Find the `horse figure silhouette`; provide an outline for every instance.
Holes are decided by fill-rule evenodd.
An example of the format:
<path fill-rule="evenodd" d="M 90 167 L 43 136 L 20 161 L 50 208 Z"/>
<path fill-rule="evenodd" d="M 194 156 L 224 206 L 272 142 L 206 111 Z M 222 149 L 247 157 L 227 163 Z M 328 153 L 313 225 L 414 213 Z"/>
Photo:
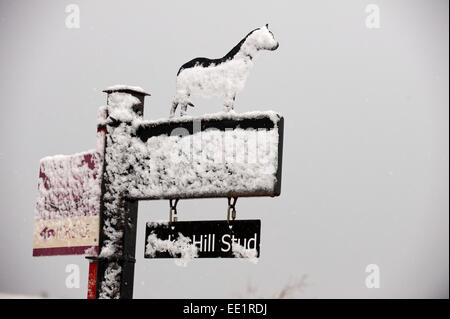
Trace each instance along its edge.
<path fill-rule="evenodd" d="M 225 111 L 233 111 L 236 94 L 244 88 L 250 70 L 253 66 L 253 59 L 258 52 L 262 50 L 275 50 L 279 47 L 279 43 L 275 40 L 273 34 L 268 28 L 268 23 L 264 27 L 258 28 L 252 31 L 244 38 L 229 52 L 224 57 L 217 59 L 211 59 L 202 57 L 196 58 L 182 65 L 177 73 L 176 88 L 176 93 L 172 105 L 170 113 L 170 117 L 174 117 L 179 104 L 181 107 L 180 115 L 184 116 L 187 110 L 187 106 L 194 106 L 190 100 L 191 96 L 196 95 L 204 97 L 210 97 L 215 96 L 224 97 L 224 107 Z"/>

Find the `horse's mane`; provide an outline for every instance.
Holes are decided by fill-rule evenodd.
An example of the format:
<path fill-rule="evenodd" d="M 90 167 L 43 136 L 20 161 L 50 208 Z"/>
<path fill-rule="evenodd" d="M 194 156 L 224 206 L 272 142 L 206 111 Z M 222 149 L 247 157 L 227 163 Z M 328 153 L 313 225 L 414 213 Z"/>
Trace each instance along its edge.
<path fill-rule="evenodd" d="M 216 65 L 225 62 L 225 61 L 233 59 L 236 54 L 240 51 L 241 47 L 246 40 L 251 34 L 257 30 L 259 30 L 259 28 L 257 28 L 248 33 L 240 42 L 227 53 L 224 57 L 217 59 L 211 59 L 203 57 L 196 58 L 182 65 L 179 69 L 177 75 L 178 76 L 183 69 L 192 67 L 199 66 L 207 67 L 213 64 Z"/>
<path fill-rule="evenodd" d="M 257 30 L 259 30 L 259 28 L 257 28 L 248 33 L 245 37 L 222 58 L 223 61 L 231 59 L 239 52 L 241 47 L 246 40 L 251 34 Z"/>

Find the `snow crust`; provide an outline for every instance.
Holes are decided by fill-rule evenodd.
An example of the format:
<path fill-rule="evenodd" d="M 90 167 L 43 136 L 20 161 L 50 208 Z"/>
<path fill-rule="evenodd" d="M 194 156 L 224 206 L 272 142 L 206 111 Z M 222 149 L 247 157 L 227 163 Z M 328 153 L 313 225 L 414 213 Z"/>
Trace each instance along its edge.
<path fill-rule="evenodd" d="M 157 252 L 168 252 L 171 256 L 180 258 L 174 259 L 175 263 L 180 266 L 187 266 L 188 262 L 192 261 L 194 258 L 198 257 L 198 246 L 191 244 L 191 238 L 185 237 L 182 233 L 178 233 L 178 236 L 176 240 L 163 240 L 158 238 L 156 234 L 152 233 L 147 237 L 146 254 L 151 257 L 155 256 Z"/>
<path fill-rule="evenodd" d="M 129 185 L 130 174 L 128 170 L 128 157 L 129 153 L 128 146 L 130 140 L 130 136 L 135 133 L 135 126 L 129 124 L 136 121 L 138 117 L 133 110 L 133 106 L 139 104 L 140 100 L 130 94 L 121 92 L 116 92 L 108 94 L 108 103 L 106 111 L 99 116 L 102 124 L 106 125 L 106 137 L 105 158 L 108 164 L 104 173 L 108 182 L 103 199 L 104 201 L 104 221 L 103 232 L 105 236 L 102 248 L 99 255 L 106 258 L 115 256 L 122 246 L 123 228 L 119 222 L 125 220 L 124 214 L 123 199 L 127 193 Z M 116 128 L 108 125 L 113 120 L 120 121 L 120 125 Z M 101 116 L 105 114 L 109 115 L 107 119 L 103 121 Z"/>
<path fill-rule="evenodd" d="M 238 54 L 237 58 L 242 57 L 242 58 L 248 56 L 254 57 L 258 51 L 263 50 L 274 50 L 278 47 L 278 43 L 275 39 L 273 35 L 269 30 L 267 26 L 264 26 L 251 33 L 243 44 L 239 53 Z"/>
<path fill-rule="evenodd" d="M 243 89 L 250 71 L 254 64 L 250 58 L 233 60 L 220 64 L 208 67 L 196 66 L 191 68 L 183 69 L 177 78 L 177 93 L 175 98 L 177 103 L 184 103 L 186 96 L 185 91 L 193 95 L 197 95 L 205 97 L 211 97 L 216 96 L 221 97 L 230 95 L 232 96 Z"/>
<path fill-rule="evenodd" d="M 99 295 L 99 299 L 119 299 L 120 285 L 121 267 L 118 263 L 114 262 L 109 264 L 104 274 L 104 279 L 102 282 L 101 289 Z"/>
<path fill-rule="evenodd" d="M 152 228 L 156 227 L 161 226 L 166 226 L 168 227 L 169 225 L 169 221 L 167 220 L 155 220 L 157 221 L 153 221 L 147 222 L 147 227 L 154 227 Z"/>
<path fill-rule="evenodd" d="M 244 258 L 250 262 L 256 264 L 258 263 L 257 253 L 257 249 L 248 249 L 241 245 L 233 241 L 232 244 L 232 251 L 234 256 L 238 258 Z"/>
<path fill-rule="evenodd" d="M 212 113 L 208 113 L 200 116 L 192 116 L 186 115 L 182 117 L 172 118 L 163 118 L 155 120 L 146 121 L 137 119 L 135 125 L 156 125 L 164 123 L 183 123 L 190 122 L 194 120 L 198 121 L 219 120 L 234 120 L 257 119 L 268 117 L 273 122 L 275 127 L 278 127 L 278 123 L 281 118 L 281 114 L 271 110 L 266 111 L 253 111 L 242 113 L 238 113 L 234 111 L 224 111 Z"/>
<path fill-rule="evenodd" d="M 102 175 L 103 156 L 94 150 L 84 152 L 71 155 L 59 155 L 42 158 L 40 162 L 40 177 L 38 180 L 38 192 L 35 213 L 35 219 L 40 220 L 68 217 L 87 216 L 94 216 L 99 214 L 101 190 L 100 188 Z"/>
<path fill-rule="evenodd" d="M 89 248 L 85 250 L 84 254 L 87 256 L 97 256 L 98 254 L 98 246 L 93 246 L 89 247 Z"/>
<path fill-rule="evenodd" d="M 97 125 L 99 126 L 103 126 L 107 124 L 108 111 L 108 107 L 104 105 L 98 108 L 97 115 Z"/>
<path fill-rule="evenodd" d="M 124 122 L 130 122 L 137 117 L 133 109 L 133 106 L 140 104 L 140 100 L 136 97 L 128 93 L 118 92 L 108 94 L 108 113 L 110 118 L 116 120 Z"/>
<path fill-rule="evenodd" d="M 278 130 L 265 130 L 239 129 L 226 131 L 214 130 L 203 131 L 187 136 L 172 136 L 162 135 L 149 138 L 144 144 L 140 138 L 132 138 L 129 148 L 128 162 L 135 173 L 131 178 L 128 190 L 129 195 L 135 198 L 153 198 L 213 196 L 227 193 L 248 194 L 262 192 L 272 192 L 276 181 L 276 174 L 278 162 Z"/>
<path fill-rule="evenodd" d="M 117 91 L 121 91 L 128 90 L 133 91 L 146 95 L 151 95 L 148 93 L 142 88 L 138 86 L 132 86 L 120 84 L 119 84 L 108 87 L 103 91 L 107 93 Z"/>

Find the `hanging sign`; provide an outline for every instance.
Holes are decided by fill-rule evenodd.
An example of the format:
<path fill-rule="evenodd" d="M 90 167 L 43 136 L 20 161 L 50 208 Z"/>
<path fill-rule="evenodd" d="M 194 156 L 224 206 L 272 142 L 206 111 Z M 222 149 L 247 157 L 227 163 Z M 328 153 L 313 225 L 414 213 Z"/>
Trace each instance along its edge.
<path fill-rule="evenodd" d="M 146 237 L 145 258 L 216 258 L 220 257 L 225 258 L 258 258 L 260 253 L 260 236 L 261 220 L 234 220 L 229 222 L 225 220 L 216 220 L 214 221 L 183 221 L 168 223 L 170 222 L 148 222 L 146 229 Z"/>

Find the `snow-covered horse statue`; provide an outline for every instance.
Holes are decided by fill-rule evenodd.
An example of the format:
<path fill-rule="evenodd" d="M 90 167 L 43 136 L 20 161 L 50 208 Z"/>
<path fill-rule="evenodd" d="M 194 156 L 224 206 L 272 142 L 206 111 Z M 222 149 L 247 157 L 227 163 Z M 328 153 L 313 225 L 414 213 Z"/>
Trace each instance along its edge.
<path fill-rule="evenodd" d="M 186 115 L 187 106 L 194 106 L 189 99 L 191 95 L 197 95 L 205 97 L 210 97 L 215 96 L 224 97 L 224 106 L 226 111 L 233 111 L 234 101 L 237 93 L 243 89 L 249 72 L 253 65 L 253 59 L 258 51 L 263 50 L 276 50 L 280 44 L 274 39 L 273 33 L 268 28 L 268 23 L 265 26 L 252 31 L 243 39 L 229 52 L 224 57 L 217 59 L 210 59 L 202 57 L 194 59 L 182 65 L 177 73 L 176 92 L 171 108 L 170 117 L 174 116 L 178 105 L 181 106 L 180 116 Z"/>

